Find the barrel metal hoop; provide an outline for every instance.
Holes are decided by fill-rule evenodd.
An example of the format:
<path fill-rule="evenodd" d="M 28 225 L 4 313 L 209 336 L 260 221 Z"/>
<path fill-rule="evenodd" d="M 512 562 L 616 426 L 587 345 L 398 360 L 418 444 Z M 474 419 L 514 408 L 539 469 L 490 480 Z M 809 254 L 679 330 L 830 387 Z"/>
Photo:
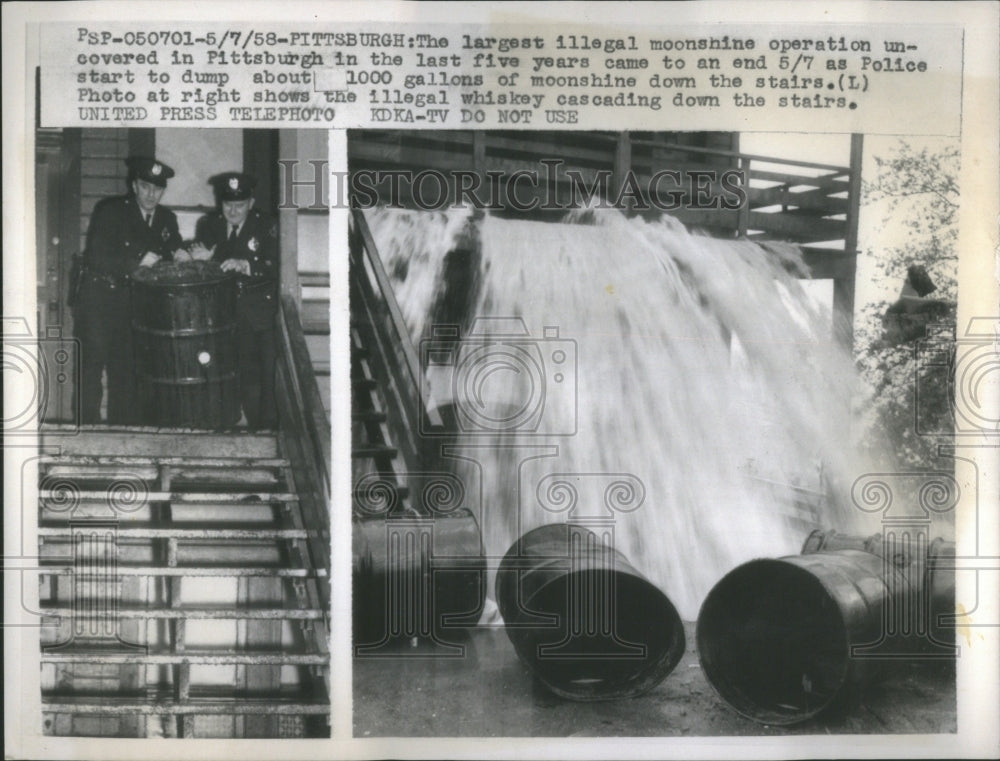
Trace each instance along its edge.
<path fill-rule="evenodd" d="M 200 385 L 218 383 L 228 380 L 233 380 L 236 376 L 236 372 L 230 372 L 218 376 L 214 378 L 198 378 L 194 377 L 176 378 L 161 378 L 157 377 L 143 376 L 143 379 L 153 384 L 168 385 Z"/>
<path fill-rule="evenodd" d="M 194 328 L 156 329 L 143 326 L 134 321 L 132 322 L 133 330 L 150 335 L 160 336 L 183 337 L 191 337 L 213 335 L 229 332 L 235 332 L 236 327 L 235 323 L 218 327 Z"/>

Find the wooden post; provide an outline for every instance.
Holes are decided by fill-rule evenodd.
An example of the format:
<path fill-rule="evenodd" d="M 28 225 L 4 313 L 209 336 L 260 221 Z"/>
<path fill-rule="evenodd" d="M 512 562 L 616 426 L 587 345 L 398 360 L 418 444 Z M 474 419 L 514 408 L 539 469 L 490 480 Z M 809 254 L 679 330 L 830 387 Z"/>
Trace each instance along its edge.
<path fill-rule="evenodd" d="M 625 183 L 627 174 L 631 168 L 631 150 L 630 137 L 628 131 L 623 131 L 619 134 L 616 147 L 613 166 L 612 185 L 611 189 L 615 196 L 618 197 Z"/>
<path fill-rule="evenodd" d="M 844 263 L 849 271 L 834 281 L 834 293 L 833 300 L 835 337 L 848 349 L 853 349 L 853 326 L 855 291 L 856 262 L 858 239 L 858 223 L 861 189 L 861 173 L 863 158 L 863 134 L 852 134 L 850 153 L 850 173 L 848 193 L 848 210 L 846 216 L 846 229 L 844 247 L 847 261 Z"/>
<path fill-rule="evenodd" d="M 475 170 L 481 177 L 485 178 L 486 162 L 486 137 L 484 132 L 477 130 L 472 132 L 473 144 L 473 166 Z"/>
<path fill-rule="evenodd" d="M 298 233 L 297 224 L 298 210 L 293 203 L 293 199 L 283 199 L 279 207 L 280 251 L 279 280 L 280 293 L 291 295 L 301 312 L 301 290 L 298 277 Z M 297 134 L 295 130 L 280 130 L 279 135 L 279 156 L 284 159 L 295 159 L 298 153 Z M 288 167 L 287 171 L 297 173 L 304 168 L 296 164 Z M 310 165 L 310 171 L 316 171 L 316 166 Z M 290 183 L 286 182 L 284 186 L 288 187 Z"/>
<path fill-rule="evenodd" d="M 738 168 L 742 171 L 743 181 L 743 187 L 746 192 L 746 198 L 739 208 L 738 217 L 738 228 L 736 232 L 736 238 L 745 238 L 748 234 L 750 210 L 750 188 L 751 166 L 751 159 L 744 157 L 739 157 L 738 161 Z"/>
<path fill-rule="evenodd" d="M 243 171 L 253 175 L 257 181 L 254 193 L 256 207 L 271 214 L 277 206 L 280 190 L 277 159 L 279 134 L 277 130 L 244 129 L 242 133 L 243 137 Z"/>

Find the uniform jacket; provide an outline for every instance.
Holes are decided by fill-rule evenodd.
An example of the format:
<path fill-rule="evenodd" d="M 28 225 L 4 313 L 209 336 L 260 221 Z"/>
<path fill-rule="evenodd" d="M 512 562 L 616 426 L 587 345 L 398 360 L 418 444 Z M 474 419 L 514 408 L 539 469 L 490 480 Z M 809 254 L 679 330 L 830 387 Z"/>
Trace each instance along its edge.
<path fill-rule="evenodd" d="M 166 259 L 170 259 L 173 251 L 180 247 L 182 243 L 175 214 L 161 205 L 154 209 L 152 224 L 148 225 L 143 218 L 141 210 L 133 195 L 103 199 L 95 208 L 88 228 L 86 250 L 84 259 L 88 271 L 95 274 L 122 278 L 134 271 L 145 254 L 151 251 Z"/>
<path fill-rule="evenodd" d="M 272 327 L 277 306 L 278 256 L 278 241 L 277 226 L 273 219 L 254 208 L 249 213 L 234 242 L 228 241 L 229 225 L 222 213 L 217 211 L 200 220 L 196 237 L 208 248 L 215 246 L 212 260 L 220 264 L 228 259 L 243 259 L 249 262 L 251 273 L 249 277 L 239 275 L 240 287 L 239 313 L 258 331 Z"/>

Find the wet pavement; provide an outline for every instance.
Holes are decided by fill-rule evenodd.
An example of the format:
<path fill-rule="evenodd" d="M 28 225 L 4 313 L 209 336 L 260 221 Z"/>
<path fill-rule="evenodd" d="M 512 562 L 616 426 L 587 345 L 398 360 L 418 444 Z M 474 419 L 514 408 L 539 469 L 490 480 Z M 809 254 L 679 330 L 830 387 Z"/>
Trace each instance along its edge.
<path fill-rule="evenodd" d="M 516 737 L 681 736 L 912 733 L 953 733 L 957 729 L 954 661 L 901 661 L 880 681 L 870 685 L 852 704 L 793 727 L 764 727 L 737 714 L 718 698 L 701 670 L 695 650 L 694 623 L 685 624 L 687 649 L 676 669 L 651 691 L 636 698 L 589 703 L 571 702 L 554 696 L 536 681 L 518 658 L 502 627 L 478 627 L 460 649 L 443 650 L 422 646 L 389 648 L 354 659 L 354 733 L 356 737 Z"/>

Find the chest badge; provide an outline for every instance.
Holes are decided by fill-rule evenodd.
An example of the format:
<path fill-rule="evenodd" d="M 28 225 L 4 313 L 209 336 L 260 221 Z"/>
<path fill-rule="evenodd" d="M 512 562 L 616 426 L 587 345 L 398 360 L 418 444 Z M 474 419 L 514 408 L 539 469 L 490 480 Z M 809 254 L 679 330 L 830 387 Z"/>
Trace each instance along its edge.
<path fill-rule="evenodd" d="M 161 238 L 165 241 L 167 241 L 170 236 L 169 230 L 165 226 L 161 231 Z"/>
<path fill-rule="evenodd" d="M 259 247 L 259 243 L 256 237 L 251 237 L 247 243 L 247 246 L 250 251 L 256 252 Z"/>

